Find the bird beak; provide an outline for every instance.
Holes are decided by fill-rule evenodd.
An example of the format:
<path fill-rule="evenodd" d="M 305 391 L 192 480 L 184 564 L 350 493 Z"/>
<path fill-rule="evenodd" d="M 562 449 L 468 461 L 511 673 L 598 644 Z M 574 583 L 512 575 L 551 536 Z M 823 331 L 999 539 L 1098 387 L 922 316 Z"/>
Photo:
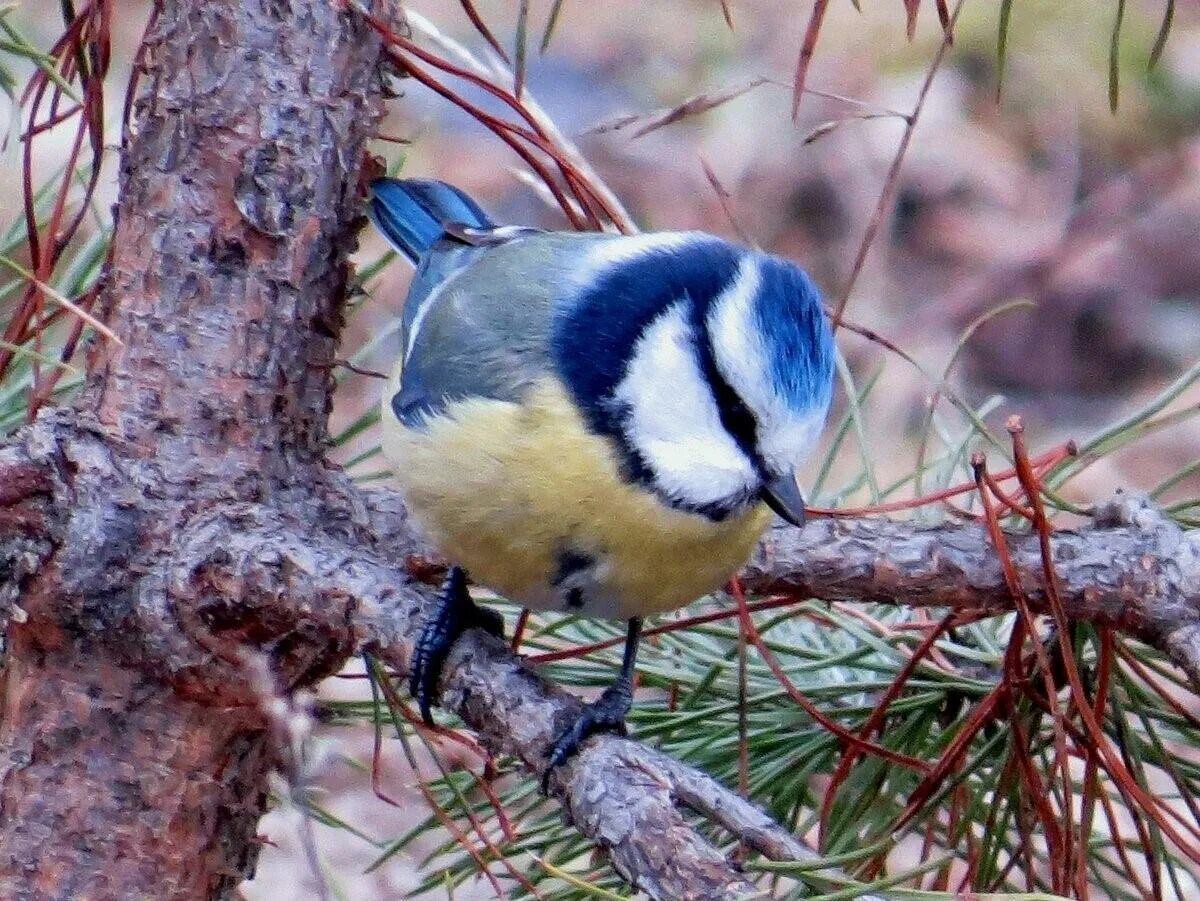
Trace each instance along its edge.
<path fill-rule="evenodd" d="M 805 502 L 792 473 L 785 473 L 763 487 L 759 496 L 775 513 L 794 526 L 802 527 L 806 521 Z"/>

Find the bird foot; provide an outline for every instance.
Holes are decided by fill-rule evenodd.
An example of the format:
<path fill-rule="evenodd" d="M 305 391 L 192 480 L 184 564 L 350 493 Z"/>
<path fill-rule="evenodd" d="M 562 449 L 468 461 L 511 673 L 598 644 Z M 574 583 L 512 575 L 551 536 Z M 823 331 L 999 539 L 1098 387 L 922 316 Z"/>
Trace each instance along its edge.
<path fill-rule="evenodd" d="M 598 699 L 585 705 L 571 725 L 558 736 L 551 749 L 547 765 L 542 777 L 542 792 L 547 793 L 551 773 L 577 751 L 581 743 L 590 735 L 600 732 L 614 732 L 621 735 L 626 735 L 625 719 L 632 705 L 632 687 L 621 680 L 607 688 Z"/>
<path fill-rule="evenodd" d="M 436 606 L 423 628 L 411 660 L 410 690 L 427 725 L 433 726 L 431 708 L 437 696 L 437 686 L 445 661 L 454 642 L 468 629 L 479 628 L 503 638 L 503 618 L 495 611 L 479 607 L 473 602 L 467 589 L 465 572 L 458 566 L 451 568 L 441 588 Z"/>

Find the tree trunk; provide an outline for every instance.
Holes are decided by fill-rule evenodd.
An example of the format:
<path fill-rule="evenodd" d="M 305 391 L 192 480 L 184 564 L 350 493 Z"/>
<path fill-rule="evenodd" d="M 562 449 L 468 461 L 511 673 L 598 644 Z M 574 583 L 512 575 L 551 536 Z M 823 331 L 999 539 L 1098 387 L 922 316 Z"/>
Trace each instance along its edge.
<path fill-rule="evenodd" d="M 270 764 L 261 717 L 251 708 L 222 708 L 181 698 L 173 687 L 112 657 L 104 643 L 81 636 L 33 634 L 31 629 L 14 629 L 3 679 L 0 738 L 7 766 L 3 784 L 2 895 L 7 898 L 147 897 L 200 898 L 226 895 L 253 867 L 258 847 L 253 838 L 266 801 L 265 778 Z"/>
<path fill-rule="evenodd" d="M 0 731 L 0 895 L 6 898 L 121 897 L 191 898 L 225 896 L 255 866 L 255 827 L 264 805 L 270 756 L 262 693 L 310 684 L 339 665 L 352 645 L 347 625 L 340 634 L 257 618 L 236 604 L 172 582 L 170 572 L 189 523 L 200 513 L 234 502 L 269 504 L 286 516 L 306 521 L 338 512 L 321 510 L 326 418 L 353 237 L 359 214 L 359 166 L 381 110 L 380 43 L 371 28 L 326 0 L 164 0 L 149 46 L 133 136 L 122 163 L 120 199 L 103 307 L 123 346 L 102 342 L 93 349 L 90 381 L 75 411 L 45 415 L 36 426 L 55 495 L 72 499 L 56 524 L 53 558 L 23 586 L 18 615 L 8 624 Z M 247 652 L 268 657 L 280 684 L 264 688 L 248 677 Z"/>

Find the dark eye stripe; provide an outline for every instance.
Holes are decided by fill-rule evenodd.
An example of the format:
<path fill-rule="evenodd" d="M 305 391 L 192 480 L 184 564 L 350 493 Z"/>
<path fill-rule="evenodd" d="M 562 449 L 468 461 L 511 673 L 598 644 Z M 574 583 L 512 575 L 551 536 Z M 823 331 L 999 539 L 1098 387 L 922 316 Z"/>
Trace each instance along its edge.
<path fill-rule="evenodd" d="M 722 374 L 717 366 L 712 347 L 712 338 L 708 328 L 707 310 L 710 304 L 694 304 L 693 313 L 699 321 L 695 323 L 696 349 L 701 371 L 713 394 L 722 427 L 733 437 L 739 448 L 754 465 L 760 477 L 766 479 L 766 465 L 759 452 L 757 438 L 757 420 Z"/>

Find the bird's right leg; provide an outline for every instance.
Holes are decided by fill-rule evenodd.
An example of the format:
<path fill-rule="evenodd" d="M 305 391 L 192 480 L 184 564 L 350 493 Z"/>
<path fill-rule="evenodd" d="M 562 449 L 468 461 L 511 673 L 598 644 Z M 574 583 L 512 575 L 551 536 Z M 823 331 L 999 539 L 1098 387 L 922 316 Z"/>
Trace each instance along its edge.
<path fill-rule="evenodd" d="M 431 708 L 437 695 L 437 687 L 443 666 L 454 642 L 468 629 L 481 628 L 493 635 L 503 637 L 503 620 L 495 611 L 477 606 L 469 595 L 464 569 L 452 565 L 441 588 L 435 607 L 423 628 L 411 660 L 410 691 L 416 700 L 424 721 L 433 726 Z"/>
<path fill-rule="evenodd" d="M 622 664 L 617 679 L 594 701 L 584 705 L 568 728 L 557 737 L 550 751 L 547 765 L 543 773 L 541 785 L 544 794 L 548 791 L 549 779 L 552 771 L 577 752 L 584 739 L 597 732 L 610 731 L 625 735 L 625 719 L 633 702 L 633 684 L 637 652 L 642 626 L 642 617 L 634 617 L 628 621 Z"/>

